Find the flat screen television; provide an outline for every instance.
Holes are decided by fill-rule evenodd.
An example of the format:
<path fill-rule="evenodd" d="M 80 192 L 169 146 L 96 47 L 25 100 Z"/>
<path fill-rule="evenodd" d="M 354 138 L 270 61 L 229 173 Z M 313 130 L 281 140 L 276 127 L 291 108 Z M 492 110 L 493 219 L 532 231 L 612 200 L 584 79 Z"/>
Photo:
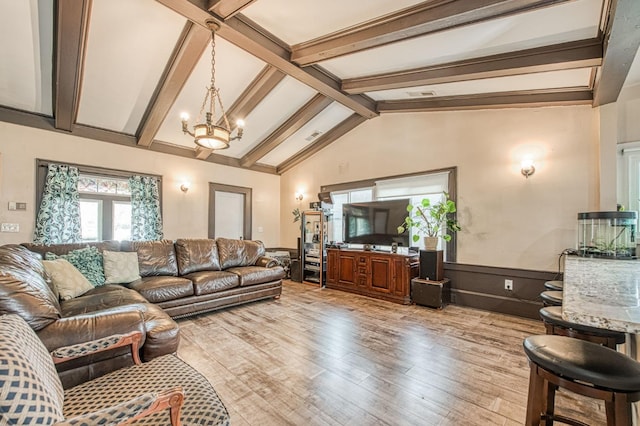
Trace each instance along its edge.
<path fill-rule="evenodd" d="M 399 246 L 409 247 L 409 231 L 398 234 L 397 227 L 402 224 L 407 214 L 407 207 L 410 201 L 409 199 L 396 199 L 398 200 L 379 201 L 343 204 L 343 242 L 353 244 L 391 245 L 396 242 Z"/>

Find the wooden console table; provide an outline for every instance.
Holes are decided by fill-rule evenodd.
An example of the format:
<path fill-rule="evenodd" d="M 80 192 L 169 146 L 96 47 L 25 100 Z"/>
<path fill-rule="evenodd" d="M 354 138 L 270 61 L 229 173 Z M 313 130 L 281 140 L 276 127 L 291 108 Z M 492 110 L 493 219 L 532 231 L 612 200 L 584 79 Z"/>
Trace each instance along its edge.
<path fill-rule="evenodd" d="M 326 287 L 351 292 L 398 303 L 407 304 L 411 303 L 410 294 L 410 280 L 418 276 L 419 266 L 419 258 L 417 254 L 407 255 L 385 252 L 342 249 L 328 249 L 327 254 L 327 264 Z"/>

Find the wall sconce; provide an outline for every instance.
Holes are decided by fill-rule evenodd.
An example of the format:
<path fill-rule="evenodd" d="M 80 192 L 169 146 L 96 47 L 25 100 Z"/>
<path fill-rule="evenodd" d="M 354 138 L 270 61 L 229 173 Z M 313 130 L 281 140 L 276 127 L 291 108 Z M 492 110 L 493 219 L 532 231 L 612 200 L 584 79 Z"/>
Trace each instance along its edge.
<path fill-rule="evenodd" d="M 303 193 L 299 192 L 296 192 L 295 197 L 295 198 L 298 202 L 302 201 L 304 197 Z"/>
<path fill-rule="evenodd" d="M 183 182 L 180 187 L 181 191 L 186 193 L 190 188 L 190 183 L 188 182 Z"/>
<path fill-rule="evenodd" d="M 521 161 L 521 173 L 527 178 L 535 173 L 535 168 L 533 162 L 533 160 L 529 158 L 526 158 Z"/>

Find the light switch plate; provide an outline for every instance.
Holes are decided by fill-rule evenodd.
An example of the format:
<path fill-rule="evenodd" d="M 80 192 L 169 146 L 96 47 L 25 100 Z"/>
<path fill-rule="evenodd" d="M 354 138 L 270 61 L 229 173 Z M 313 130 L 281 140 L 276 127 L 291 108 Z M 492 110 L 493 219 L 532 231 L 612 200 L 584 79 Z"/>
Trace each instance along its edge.
<path fill-rule="evenodd" d="M 15 223 L 2 223 L 0 226 L 0 232 L 10 232 L 15 233 L 19 232 L 19 224 Z"/>

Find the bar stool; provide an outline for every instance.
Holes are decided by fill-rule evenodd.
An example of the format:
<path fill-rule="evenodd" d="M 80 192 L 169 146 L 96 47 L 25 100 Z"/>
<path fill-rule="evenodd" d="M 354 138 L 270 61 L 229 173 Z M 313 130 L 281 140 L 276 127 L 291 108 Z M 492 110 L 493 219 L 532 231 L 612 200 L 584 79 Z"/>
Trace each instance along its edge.
<path fill-rule="evenodd" d="M 547 290 L 556 291 L 563 291 L 563 281 L 559 280 L 553 280 L 549 281 L 546 281 L 544 285 Z"/>
<path fill-rule="evenodd" d="M 541 298 L 544 306 L 562 306 L 563 295 L 563 291 L 545 291 L 539 294 Z"/>
<path fill-rule="evenodd" d="M 587 326 L 566 321 L 562 317 L 562 308 L 558 306 L 549 306 L 540 309 L 539 313 L 544 324 L 548 335 L 558 335 L 571 337 L 592 342 L 598 344 L 603 345 L 615 350 L 617 345 L 625 342 L 626 335 L 622 332 Z"/>
<path fill-rule="evenodd" d="M 554 413 L 555 397 L 555 389 L 562 388 L 581 395 L 605 401 L 607 425 L 616 426 L 631 426 L 632 403 L 640 400 L 640 363 L 625 355 L 606 347 L 589 342 L 563 336 L 539 335 L 525 338 L 523 345 L 531 367 L 526 420 L 526 426 L 538 426 L 543 419 L 549 426 L 555 420 L 574 425 L 585 425 L 580 422 Z"/>

